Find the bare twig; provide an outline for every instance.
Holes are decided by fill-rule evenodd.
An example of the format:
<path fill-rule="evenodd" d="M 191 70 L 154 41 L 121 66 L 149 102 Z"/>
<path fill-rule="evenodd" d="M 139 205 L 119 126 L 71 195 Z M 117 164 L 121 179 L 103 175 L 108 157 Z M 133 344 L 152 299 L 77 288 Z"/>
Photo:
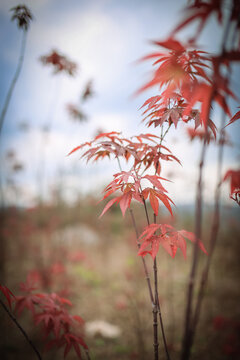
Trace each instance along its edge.
<path fill-rule="evenodd" d="M 191 346 L 191 341 L 189 333 L 190 329 L 190 323 L 192 315 L 192 308 L 193 294 L 196 278 L 197 267 L 198 263 L 199 247 L 199 241 L 201 237 L 202 213 L 202 180 L 204 163 L 207 145 L 206 139 L 204 140 L 202 150 L 199 166 L 199 177 L 197 187 L 197 194 L 195 218 L 195 230 L 196 240 L 193 249 L 193 257 L 191 269 L 189 279 L 187 295 L 187 300 L 185 314 L 185 326 L 183 342 L 183 347 L 181 359 L 186 360 L 189 358 Z"/>
<path fill-rule="evenodd" d="M 159 345 L 158 340 L 158 318 L 157 316 L 159 311 L 159 307 L 158 290 L 157 271 L 157 264 L 156 259 L 155 257 L 153 266 L 154 280 L 154 294 L 153 311 L 152 309 L 153 315 L 153 321 L 154 341 L 154 345 L 153 343 L 154 349 L 154 359 L 157 360 L 158 360 L 158 349 Z M 143 197 L 143 201 L 145 213 L 148 225 L 150 225 L 150 222 L 148 213 L 145 199 Z"/>
<path fill-rule="evenodd" d="M 9 311 L 7 307 L 1 299 L 0 298 L 0 302 L 3 308 L 8 315 L 18 328 L 25 338 L 26 340 L 32 348 L 36 355 L 39 360 L 42 360 L 42 358 L 39 352 L 25 331 L 19 323 L 13 314 Z"/>
<path fill-rule="evenodd" d="M 89 353 L 89 350 L 85 350 L 85 355 L 86 353 L 87 360 L 91 360 Z"/>
<path fill-rule="evenodd" d="M 150 278 L 146 262 L 144 257 L 141 257 L 144 269 L 145 275 L 146 280 L 147 282 L 149 293 L 150 298 L 152 305 L 154 304 L 154 300 Z M 129 210 L 131 217 L 134 229 L 135 229 L 136 239 L 138 248 L 140 249 L 141 243 L 140 245 L 139 238 L 138 230 L 137 228 L 135 219 L 133 211 L 131 207 Z"/>
<path fill-rule="evenodd" d="M 168 360 L 170 360 L 170 357 L 167 344 L 164 328 L 163 322 L 161 309 L 159 299 L 158 291 L 157 272 L 157 260 L 155 257 L 154 262 L 154 267 L 153 267 L 155 283 L 155 302 L 157 305 L 158 309 L 159 319 L 162 335 L 164 346 L 165 351 L 167 359 Z M 159 155 L 161 152 L 161 146 L 163 141 L 169 130 L 171 126 L 171 124 L 170 123 L 168 127 L 166 130 L 163 135 L 163 125 L 161 128 L 161 134 L 159 148 Z M 154 215 L 154 222 L 156 225 L 157 221 L 157 218 L 155 214 Z M 156 169 L 155 174 L 156 176 L 157 170 L 157 169 Z"/>
<path fill-rule="evenodd" d="M 1 134 L 1 133 L 5 117 L 7 111 L 12 95 L 13 91 L 17 81 L 23 64 L 25 50 L 26 42 L 27 32 L 25 29 L 22 34 L 22 40 L 20 53 L 18 63 L 17 68 L 10 86 L 4 103 L 2 111 L 0 117 L 0 136 Z"/>

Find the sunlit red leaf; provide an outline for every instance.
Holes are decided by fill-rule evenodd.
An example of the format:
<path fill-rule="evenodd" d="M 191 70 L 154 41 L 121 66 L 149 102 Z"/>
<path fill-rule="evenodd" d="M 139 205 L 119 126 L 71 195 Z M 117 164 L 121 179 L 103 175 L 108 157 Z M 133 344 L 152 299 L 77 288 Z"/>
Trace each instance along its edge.
<path fill-rule="evenodd" d="M 193 41 L 197 40 L 196 39 L 200 34 L 206 22 L 210 16 L 214 13 L 216 12 L 219 23 L 223 22 L 222 21 L 222 0 L 211 0 L 208 2 L 203 1 L 199 0 L 201 1 L 197 1 L 192 5 L 187 6 L 185 10 L 186 16 L 184 20 L 176 27 L 172 33 L 172 36 L 185 27 L 189 24 L 196 20 L 199 20 L 199 24 L 195 35 L 192 40 Z"/>
<path fill-rule="evenodd" d="M 150 190 L 149 199 L 151 206 L 156 216 L 158 215 L 158 211 L 159 205 L 157 198 L 152 190 Z"/>
<path fill-rule="evenodd" d="M 223 181 L 229 180 L 230 178 L 230 197 L 240 205 L 240 170 L 228 170 L 225 175 L 223 179 Z"/>
<path fill-rule="evenodd" d="M 107 203 L 99 217 L 99 218 L 103 216 L 108 210 L 115 202 L 119 202 L 119 198 L 116 198 L 112 199 Z"/>
<path fill-rule="evenodd" d="M 184 237 L 185 237 L 191 241 L 192 242 L 196 242 L 196 237 L 194 233 L 184 230 L 179 230 L 178 233 Z M 207 254 L 207 252 L 205 248 L 203 243 L 199 240 L 198 239 L 198 244 L 201 250 L 206 254 Z"/>
<path fill-rule="evenodd" d="M 230 120 L 229 122 L 225 127 L 233 123 L 237 120 L 240 119 L 240 111 L 238 111 Z"/>
<path fill-rule="evenodd" d="M 131 199 L 132 199 L 132 195 L 130 191 L 129 191 L 125 193 L 118 199 L 120 199 L 119 202 L 120 208 L 122 212 L 123 217 L 124 216 L 127 209 L 128 208 L 130 207 Z"/>

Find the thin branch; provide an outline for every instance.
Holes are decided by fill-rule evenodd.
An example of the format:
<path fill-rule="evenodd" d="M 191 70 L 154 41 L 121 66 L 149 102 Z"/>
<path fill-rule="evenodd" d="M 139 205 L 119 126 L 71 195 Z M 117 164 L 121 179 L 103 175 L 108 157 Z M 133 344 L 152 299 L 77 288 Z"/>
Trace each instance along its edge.
<path fill-rule="evenodd" d="M 152 309 L 153 317 L 153 331 L 154 341 L 153 345 L 154 349 L 154 360 L 158 360 L 159 359 L 158 354 L 158 349 L 159 345 L 158 340 L 158 320 L 157 316 L 158 312 L 158 300 L 156 300 L 156 293 L 157 285 L 156 287 L 157 280 L 158 279 L 154 276 L 155 294 L 155 296 L 153 296 L 150 280 L 148 272 L 146 265 L 145 259 L 142 257 L 146 278 L 148 284 L 149 292 L 153 310 Z M 143 198 L 144 207 L 148 225 L 150 224 L 149 219 L 149 217 L 146 205 L 146 202 Z M 133 215 L 132 209 L 130 209 L 130 212 L 133 220 L 134 228 L 135 226 L 136 236 L 138 233 L 135 220 L 135 219 Z M 138 239 L 137 242 L 138 247 L 140 248 L 140 243 Z M 154 275 L 155 275 L 156 274 L 154 270 Z M 137 235 L 137 240 L 139 237 Z"/>
<path fill-rule="evenodd" d="M 23 335 L 24 336 L 26 340 L 32 348 L 36 355 L 39 360 L 42 360 L 42 358 L 39 352 L 25 331 L 19 323 L 13 314 L 9 311 L 7 307 L 1 299 L 0 298 L 0 302 L 3 308 L 11 319 L 15 324 Z"/>
<path fill-rule="evenodd" d="M 196 328 L 198 323 L 201 310 L 201 306 L 204 295 L 204 292 L 208 278 L 208 275 L 211 262 L 217 239 L 219 230 L 220 206 L 219 201 L 220 203 L 220 191 L 222 182 L 221 179 L 222 168 L 223 152 L 223 140 L 224 138 L 223 133 L 223 129 L 221 132 L 219 150 L 218 159 L 218 163 L 217 176 L 218 182 L 215 191 L 215 199 L 214 212 L 211 230 L 210 241 L 210 248 L 209 253 L 205 267 L 202 273 L 200 285 L 197 298 L 197 301 L 193 318 L 192 326 L 191 331 L 191 339 L 193 343 Z"/>
<path fill-rule="evenodd" d="M 154 304 L 154 300 L 150 278 L 146 262 L 144 257 L 141 256 L 142 261 L 144 269 L 145 275 L 145 276 L 147 283 L 149 291 L 150 301 L 151 299 L 152 307 Z M 132 209 L 130 208 L 129 210 L 131 217 L 134 229 L 135 229 L 136 239 L 138 248 L 140 249 L 141 243 L 140 245 L 139 238 L 138 230 L 137 228 L 135 219 L 134 214 Z"/>
<path fill-rule="evenodd" d="M 183 342 L 182 360 L 186 360 L 189 358 L 191 345 L 191 341 L 189 333 L 190 329 L 190 323 L 192 316 L 192 305 L 194 288 L 195 284 L 199 253 L 199 241 L 201 237 L 202 223 L 202 180 L 205 157 L 207 145 L 206 138 L 203 143 L 200 161 L 199 164 L 199 177 L 197 187 L 196 211 L 195 214 L 195 232 L 196 240 L 193 249 L 193 256 L 192 265 L 190 273 L 188 287 L 187 296 L 187 300 L 185 314 L 185 326 Z"/>
<path fill-rule="evenodd" d="M 85 355 L 86 353 L 87 360 L 91 360 L 89 353 L 89 350 L 85 350 Z"/>
<path fill-rule="evenodd" d="M 158 310 L 160 326 L 161 326 L 161 330 L 163 339 L 164 347 L 166 354 L 167 360 L 170 360 L 170 357 L 167 344 L 164 328 L 162 316 L 160 304 L 159 299 L 158 291 L 157 274 L 157 260 L 155 257 L 154 262 L 153 268 L 154 274 L 155 294 L 155 302 L 157 306 Z M 154 213 L 154 222 L 156 225 L 156 216 Z"/>
<path fill-rule="evenodd" d="M 150 222 L 147 208 L 146 204 L 146 200 L 144 199 L 143 199 L 144 208 L 147 221 L 148 225 L 150 225 Z"/>
<path fill-rule="evenodd" d="M 144 269 L 145 277 L 147 282 L 149 293 L 150 298 L 152 305 L 153 307 L 154 305 L 154 300 L 152 288 L 150 280 L 149 272 L 147 266 L 146 262 L 144 257 L 141 257 Z M 135 232 L 138 249 L 140 249 L 141 243 L 140 245 L 139 238 L 139 234 L 135 218 L 134 213 L 131 207 L 130 206 L 129 210 L 132 222 Z M 119 157 L 117 157 L 118 165 L 121 172 L 122 170 L 121 164 L 119 158 Z"/>
<path fill-rule="evenodd" d="M 158 349 L 159 345 L 158 340 L 158 322 L 157 318 L 158 308 L 156 300 L 156 295 L 154 300 L 154 298 L 150 280 L 149 274 L 146 263 L 144 257 L 141 257 L 142 259 L 144 270 L 149 292 L 149 294 L 152 306 L 153 320 L 153 331 L 154 341 L 153 345 L 154 349 L 154 360 L 158 360 L 159 359 L 158 354 Z M 139 239 L 139 235 L 134 215 L 133 211 L 130 207 L 129 209 L 132 221 L 136 236 L 137 244 L 137 245 L 140 250 L 141 243 L 140 245 Z M 145 200 L 143 198 L 144 207 L 148 225 L 150 224 L 149 217 L 147 209 Z M 117 159 L 120 171 L 122 171 L 122 169 L 119 158 L 117 156 Z M 156 285 L 155 288 L 156 290 Z"/>
<path fill-rule="evenodd" d="M 2 111 L 0 117 L 0 136 L 1 134 L 3 125 L 6 113 L 12 96 L 13 91 L 19 76 L 23 63 L 25 51 L 26 42 L 27 32 L 26 30 L 23 31 L 21 47 L 20 52 L 17 68 L 12 81 L 5 100 Z"/>
<path fill-rule="evenodd" d="M 159 321 L 160 323 L 163 340 L 165 352 L 166 354 L 167 360 L 170 360 L 170 355 L 169 355 L 167 343 L 165 334 L 163 322 L 161 309 L 159 299 L 158 291 L 157 272 L 157 260 L 155 257 L 154 262 L 154 267 L 153 265 L 155 284 L 155 303 L 157 304 L 159 317 Z M 161 146 L 163 141 L 169 130 L 171 126 L 171 124 L 170 123 L 164 134 L 163 133 L 163 125 L 161 128 L 161 134 L 159 148 L 159 155 L 161 152 Z M 157 221 L 157 218 L 154 212 L 154 222 L 156 225 Z M 155 174 L 156 176 L 157 170 L 157 169 L 156 169 Z"/>

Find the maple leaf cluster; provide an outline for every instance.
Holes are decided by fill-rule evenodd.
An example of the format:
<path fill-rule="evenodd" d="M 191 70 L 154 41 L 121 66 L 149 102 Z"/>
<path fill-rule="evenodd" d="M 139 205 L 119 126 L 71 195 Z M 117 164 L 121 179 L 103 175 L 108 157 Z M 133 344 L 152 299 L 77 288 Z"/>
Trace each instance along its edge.
<path fill-rule="evenodd" d="M 73 153 L 86 147 L 90 148 L 82 154 L 81 158 L 86 159 L 87 162 L 91 160 L 96 161 L 106 157 L 110 158 L 112 154 L 116 158 L 123 157 L 128 162 L 131 157 L 134 160 L 133 167 L 137 173 L 142 167 L 144 172 L 153 165 L 157 174 L 159 175 L 161 170 L 160 160 L 173 161 L 177 161 L 180 165 L 180 160 L 175 156 L 172 153 L 169 149 L 161 144 L 161 137 L 151 134 L 141 134 L 137 136 L 134 136 L 129 139 L 122 137 L 120 132 L 110 132 L 108 133 L 100 133 L 90 142 L 86 142 L 74 148 L 68 155 Z"/>
<path fill-rule="evenodd" d="M 231 113 L 225 97 L 237 98 L 228 86 L 228 79 L 220 70 L 220 58 L 212 56 L 203 51 L 193 50 L 193 44 L 184 44 L 170 37 L 168 40 L 160 42 L 154 42 L 155 45 L 165 48 L 165 52 L 157 52 L 144 57 L 142 60 L 155 59 L 154 66 L 158 66 L 154 72 L 152 79 L 139 90 L 138 93 L 157 85 L 161 89 L 161 94 L 150 98 L 142 106 L 147 107 L 143 114 L 147 114 L 144 120 L 149 125 L 162 126 L 164 122 L 168 122 L 170 126 L 174 124 L 176 128 L 179 121 L 189 122 L 192 119 L 195 123 L 195 129 L 202 124 L 207 130 L 208 126 L 216 138 L 216 127 L 209 117 L 210 113 L 210 105 L 213 100 L 222 108 L 227 115 L 231 117 Z M 238 57 L 235 53 L 240 54 L 237 50 L 236 52 L 223 55 L 231 59 L 238 61 Z M 193 107 L 197 104 L 197 108 Z"/>
<path fill-rule="evenodd" d="M 105 195 L 100 201 L 105 199 L 114 193 L 118 190 L 123 194 L 110 200 L 106 205 L 101 213 L 100 217 L 106 213 L 106 212 L 114 203 L 119 204 L 123 217 L 127 209 L 130 208 L 131 202 L 134 199 L 139 202 L 143 204 L 146 199 L 149 198 L 151 206 L 155 214 L 158 215 L 159 201 L 163 203 L 170 213 L 172 214 L 171 204 L 170 203 L 174 204 L 172 200 L 166 195 L 167 190 L 161 184 L 160 180 L 167 180 L 156 175 L 146 175 L 141 177 L 132 172 L 127 172 L 123 171 L 114 175 L 114 180 L 104 189 Z M 143 189 L 141 183 L 144 180 L 148 180 L 154 188 L 148 186 Z"/>
<path fill-rule="evenodd" d="M 104 190 L 105 194 L 103 200 L 114 194 L 116 191 L 120 191 L 122 194 L 111 199 L 104 208 L 100 216 L 104 215 L 111 206 L 115 203 L 119 205 L 124 217 L 126 211 L 130 206 L 133 199 L 143 204 L 148 198 L 155 215 L 158 215 L 159 202 L 160 200 L 172 215 L 171 203 L 173 204 L 172 200 L 166 195 L 167 191 L 162 185 L 160 180 L 168 180 L 159 176 L 161 167 L 160 164 L 160 159 L 169 161 L 174 160 L 180 163 L 180 161 L 172 154 L 170 150 L 161 144 L 161 138 L 155 135 L 149 134 L 141 134 L 128 139 L 121 137 L 119 132 L 111 132 L 109 133 L 102 133 L 97 135 L 92 142 L 87 142 L 73 149 L 69 155 L 87 146 L 89 149 L 83 153 L 82 158 L 95 161 L 112 155 L 116 158 L 123 157 L 127 162 L 132 157 L 134 161 L 132 169 L 129 172 L 123 171 L 113 175 L 114 179 Z M 157 175 L 142 175 L 152 164 Z M 143 188 L 143 182 L 149 181 L 151 185 Z M 140 176 L 140 170 L 143 166 L 143 171 Z M 168 152 L 162 153 L 162 149 Z"/>
<path fill-rule="evenodd" d="M 73 347 L 79 359 L 82 359 L 81 352 L 81 347 L 88 352 L 88 347 L 84 340 L 84 335 L 83 331 L 84 325 L 84 321 L 79 315 L 70 315 L 66 306 L 72 306 L 72 303 L 68 299 L 61 297 L 55 293 L 47 294 L 49 293 L 40 293 L 36 292 L 36 287 L 32 280 L 32 276 L 28 276 L 26 282 L 20 284 L 20 288 L 22 295 L 14 296 L 13 294 L 6 286 L 0 285 L 0 290 L 4 295 L 11 309 L 12 302 L 15 302 L 15 311 L 19 317 L 25 308 L 31 312 L 35 325 L 41 325 L 41 326 L 46 344 L 44 349 L 48 350 L 55 346 L 58 348 L 64 347 L 64 358 Z"/>
<path fill-rule="evenodd" d="M 45 65 L 50 65 L 54 68 L 54 72 L 56 73 L 65 72 L 69 75 L 74 76 L 77 70 L 77 64 L 74 62 L 69 60 L 66 56 L 62 55 L 58 52 L 56 50 L 52 50 L 49 55 L 45 55 L 40 57 L 40 61 Z"/>
<path fill-rule="evenodd" d="M 174 258 L 176 254 L 178 247 L 182 252 L 184 257 L 186 260 L 186 242 L 185 238 L 193 242 L 196 242 L 196 238 L 194 233 L 184 230 L 175 230 L 174 227 L 168 224 L 158 224 L 152 223 L 146 227 L 140 236 L 138 241 L 142 242 L 141 246 L 139 250 L 138 255 L 143 256 L 150 254 L 154 260 L 159 250 L 160 244 L 170 256 Z M 202 242 L 199 239 L 198 244 L 202 251 L 207 254 L 206 250 Z M 150 250 L 144 250 L 149 247 L 150 247 Z"/>

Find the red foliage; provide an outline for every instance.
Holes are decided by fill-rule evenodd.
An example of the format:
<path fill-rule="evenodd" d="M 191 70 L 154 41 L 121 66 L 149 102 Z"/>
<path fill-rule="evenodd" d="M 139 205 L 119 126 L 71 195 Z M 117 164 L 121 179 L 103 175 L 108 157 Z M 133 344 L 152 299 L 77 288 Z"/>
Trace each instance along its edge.
<path fill-rule="evenodd" d="M 82 359 L 81 354 L 81 347 L 87 350 L 88 348 L 83 338 L 83 330 L 84 322 L 82 318 L 76 315 L 74 316 L 70 315 L 66 306 L 72 306 L 72 303 L 68 299 L 61 297 L 55 293 L 47 294 L 49 293 L 35 293 L 36 288 L 32 281 L 32 277 L 28 277 L 26 283 L 22 283 L 20 287 L 23 294 L 14 298 L 16 303 L 15 310 L 19 316 L 25 308 L 31 311 L 35 325 L 41 324 L 41 326 L 46 344 L 44 349 L 48 350 L 54 346 L 58 348 L 64 347 L 64 357 L 66 356 L 72 347 L 73 347 L 79 359 Z"/>
<path fill-rule="evenodd" d="M 90 142 L 83 143 L 72 150 L 68 155 L 70 155 L 75 152 L 82 149 L 86 146 L 90 148 L 82 154 L 81 158 L 86 158 L 87 162 L 90 160 L 96 161 L 112 155 L 116 158 L 123 157 L 128 162 L 131 157 L 134 161 L 134 167 L 137 172 L 143 167 L 143 172 L 144 172 L 153 165 L 157 174 L 160 175 L 161 168 L 160 164 L 160 160 L 171 161 L 177 161 L 180 165 L 180 160 L 175 156 L 171 152 L 167 147 L 161 145 L 161 137 L 151 134 L 141 134 L 127 139 L 121 136 L 121 133 L 115 132 L 111 132 L 109 133 L 100 133 Z M 138 142 L 134 141 L 135 138 Z"/>
<path fill-rule="evenodd" d="M 235 99 L 237 98 L 228 86 L 229 81 L 227 77 L 221 73 L 221 65 L 230 60 L 239 61 L 239 56 L 238 52 L 229 52 L 228 57 L 210 56 L 205 52 L 193 49 L 193 45 L 184 45 L 171 37 L 168 40 L 160 42 L 154 42 L 154 44 L 168 49 L 168 52 L 154 53 L 147 56 L 142 60 L 155 59 L 154 65 L 156 68 L 151 79 L 137 92 L 141 92 L 154 86 L 158 86 L 162 94 L 149 98 L 143 105 L 143 107 L 148 106 L 144 113 L 148 115 L 144 119 L 148 125 L 162 126 L 164 122 L 168 122 L 170 127 L 173 123 L 176 128 L 179 121 L 189 122 L 192 119 L 195 123 L 195 128 L 201 125 L 205 126 L 205 130 L 208 126 L 216 138 L 216 125 L 209 119 L 210 111 L 210 105 L 214 101 L 220 106 L 227 115 L 231 117 L 231 113 L 226 100 L 229 96 Z"/>
<path fill-rule="evenodd" d="M 165 41 L 154 41 L 153 43 L 168 50 L 168 52 L 158 53 L 154 53 L 144 57 L 142 60 L 155 59 L 153 65 L 157 67 L 151 80 L 137 92 L 141 92 L 153 86 L 158 85 L 162 89 L 164 85 L 167 85 L 167 90 L 162 94 L 164 100 L 171 98 L 173 93 L 179 88 L 180 90 L 184 84 L 188 84 L 189 86 L 202 78 L 203 79 L 210 83 L 210 79 L 205 70 L 209 65 L 210 58 L 206 52 L 192 49 L 191 45 L 185 45 L 172 38 L 170 38 Z"/>
<path fill-rule="evenodd" d="M 154 260 L 159 250 L 160 245 L 174 258 L 176 254 L 178 247 L 182 252 L 185 259 L 186 257 L 186 243 L 185 238 L 186 238 L 193 242 L 197 242 L 194 234 L 185 230 L 175 230 L 172 225 L 166 224 L 154 224 L 156 223 L 148 225 L 138 239 L 143 242 L 142 243 L 138 253 L 138 255 L 143 256 L 150 254 Z M 207 254 L 206 250 L 202 242 L 199 239 L 198 243 L 200 248 L 203 252 Z M 150 250 L 145 250 L 145 249 L 150 246 Z M 157 236 L 157 231 L 159 233 Z"/>
<path fill-rule="evenodd" d="M 223 179 L 223 181 L 230 179 L 230 198 L 237 202 L 239 206 L 240 204 L 240 170 L 228 170 L 225 175 Z"/>
<path fill-rule="evenodd" d="M 186 18 L 175 28 L 172 34 L 173 35 L 177 32 L 182 29 L 187 25 L 196 20 L 199 20 L 199 24 L 195 35 L 191 40 L 191 42 L 195 42 L 197 38 L 200 34 L 203 29 L 206 22 L 210 16 L 214 13 L 216 13 L 218 21 L 220 24 L 222 21 L 222 15 L 223 17 L 222 10 L 223 0 L 211 0 L 208 2 L 199 0 L 195 0 L 193 5 L 190 5 L 186 7 L 185 11 L 187 14 Z"/>
<path fill-rule="evenodd" d="M 228 124 L 226 126 L 230 125 L 231 124 L 240 119 L 240 111 L 238 111 L 230 120 Z"/>
<path fill-rule="evenodd" d="M 15 296 L 6 286 L 2 285 L 0 285 L 0 291 L 2 292 L 6 299 L 10 308 L 11 308 L 12 304 L 12 301 L 15 300 Z"/>
<path fill-rule="evenodd" d="M 158 204 L 160 199 L 162 202 L 172 215 L 172 212 L 170 202 L 174 204 L 170 198 L 166 194 L 166 190 L 161 184 L 160 180 L 167 180 L 156 175 L 148 175 L 142 176 L 138 175 L 133 172 L 127 172 L 123 171 L 114 175 L 114 179 L 104 190 L 105 194 L 102 200 L 107 198 L 118 190 L 123 194 L 110 200 L 104 208 L 100 216 L 104 215 L 111 206 L 115 203 L 119 204 L 124 217 L 127 208 L 130 208 L 131 202 L 134 199 L 142 204 L 149 196 L 150 203 L 153 210 L 156 215 L 158 214 Z M 145 179 L 149 181 L 153 186 L 155 188 L 145 187 L 142 191 L 141 181 Z"/>

